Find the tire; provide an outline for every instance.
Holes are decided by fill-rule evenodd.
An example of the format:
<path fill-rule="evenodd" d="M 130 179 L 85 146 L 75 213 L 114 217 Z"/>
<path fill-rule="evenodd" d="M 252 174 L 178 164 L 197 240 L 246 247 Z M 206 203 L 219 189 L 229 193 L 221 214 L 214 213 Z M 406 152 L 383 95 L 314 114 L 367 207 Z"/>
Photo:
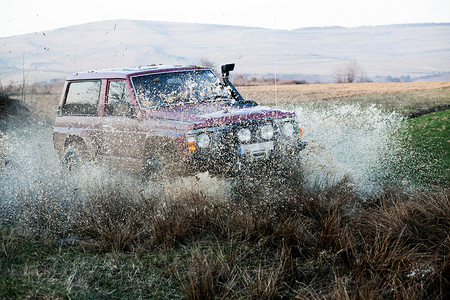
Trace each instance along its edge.
<path fill-rule="evenodd" d="M 88 156 L 86 148 L 84 145 L 77 143 L 70 143 L 66 149 L 61 161 L 62 164 L 67 170 L 72 171 L 76 171 L 78 170 L 89 161 Z"/>
<path fill-rule="evenodd" d="M 143 181 L 161 181 L 165 176 L 165 168 L 161 161 L 161 159 L 157 156 L 150 156 L 145 159 L 141 170 L 141 174 Z"/>
<path fill-rule="evenodd" d="M 176 146 L 170 141 L 153 141 L 153 147 L 148 147 L 145 152 L 144 159 L 141 170 L 141 174 L 143 181 L 154 181 L 171 180 L 175 178 L 185 176 L 185 167 L 183 163 L 181 163 L 181 157 L 176 150 Z"/>

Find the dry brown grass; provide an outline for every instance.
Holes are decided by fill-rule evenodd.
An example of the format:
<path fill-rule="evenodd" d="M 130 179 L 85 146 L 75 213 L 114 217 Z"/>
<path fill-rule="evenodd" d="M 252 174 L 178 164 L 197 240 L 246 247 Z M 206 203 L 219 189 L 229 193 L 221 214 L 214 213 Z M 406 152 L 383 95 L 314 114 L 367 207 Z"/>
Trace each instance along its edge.
<path fill-rule="evenodd" d="M 61 91 L 55 92 L 52 91 L 51 93 L 39 94 L 37 93 L 28 95 L 25 100 L 25 104 L 33 113 L 38 119 L 53 124 L 55 118 L 57 113 L 60 98 L 61 94 Z"/>
<path fill-rule="evenodd" d="M 370 198 L 361 199 L 345 181 L 324 191 L 297 191 L 296 197 L 272 202 L 230 203 L 213 201 L 199 192 L 163 199 L 151 199 L 126 193 L 122 190 L 100 190 L 86 201 L 70 210 L 67 227 L 72 229 L 89 255 L 101 253 L 129 254 L 135 258 L 129 273 L 120 275 L 141 283 L 142 276 L 161 277 L 168 282 L 177 282 L 177 287 L 187 299 L 277 299 L 281 298 L 316 299 L 444 299 L 448 294 L 448 265 L 450 218 L 449 190 L 431 193 L 410 192 L 394 189 Z M 44 228 L 58 237 L 59 223 L 49 222 L 47 217 L 17 224 L 23 226 L 28 235 L 49 242 L 49 235 L 33 229 Z M 4 267 L 3 275 L 12 276 L 9 270 L 17 268 L 9 263 L 17 255 L 12 251 L 16 244 L 5 234 L 0 242 L 7 256 L 0 253 L 0 266 Z M 46 258 L 41 262 L 39 279 L 55 276 L 52 281 L 67 281 L 70 274 L 57 275 L 44 265 L 55 260 Z M 120 276 L 111 288 L 118 292 L 126 293 L 129 288 Z M 72 258 L 67 257 L 63 264 L 73 263 L 74 268 L 86 254 L 81 251 Z M 42 208 L 42 215 L 55 213 L 47 208 L 51 203 L 44 195 L 43 200 L 47 205 L 36 205 L 35 210 Z M 83 287 L 74 287 L 81 296 L 94 291 L 89 288 L 95 281 Z M 172 258 L 162 261 L 153 256 L 171 252 Z M 112 267 L 96 271 L 116 274 Z M 106 292 L 109 285 L 99 289 Z"/>
<path fill-rule="evenodd" d="M 312 84 L 292 85 L 248 86 L 242 86 L 238 88 L 245 98 L 254 100 L 262 104 L 273 104 L 277 102 L 280 104 L 292 104 L 306 102 L 320 101 L 347 98 L 362 97 L 370 95 L 383 95 L 396 93 L 411 94 L 431 94 L 435 91 L 450 94 L 450 82 L 411 82 L 409 83 L 357 83 L 335 84 Z"/>
<path fill-rule="evenodd" d="M 41 121 L 53 123 L 54 119 L 56 115 L 61 94 L 64 82 L 63 79 L 52 83 L 42 84 L 34 84 L 30 86 L 25 86 L 25 92 L 23 93 L 23 86 L 10 86 L 6 89 L 0 92 L 3 92 L 5 96 L 19 100 L 30 110 L 37 119 Z"/>

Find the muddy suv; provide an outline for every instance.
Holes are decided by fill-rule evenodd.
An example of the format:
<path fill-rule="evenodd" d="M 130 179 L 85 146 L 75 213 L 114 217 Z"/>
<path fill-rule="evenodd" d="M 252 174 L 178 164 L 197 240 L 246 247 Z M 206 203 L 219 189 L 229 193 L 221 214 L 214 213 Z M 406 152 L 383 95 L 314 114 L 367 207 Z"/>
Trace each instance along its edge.
<path fill-rule="evenodd" d="M 53 133 L 54 145 L 63 163 L 70 168 L 87 161 L 96 161 L 120 168 L 140 172 L 147 177 L 163 174 L 178 175 L 207 171 L 213 174 L 234 175 L 262 163 L 275 162 L 282 156 L 293 158 L 306 146 L 301 140 L 301 131 L 295 113 L 259 106 L 253 101 L 245 100 L 229 80 L 229 72 L 234 69 L 234 64 L 222 66 L 222 83 L 210 68 L 195 66 L 157 66 L 104 70 L 73 74 L 67 78 L 62 95 Z"/>

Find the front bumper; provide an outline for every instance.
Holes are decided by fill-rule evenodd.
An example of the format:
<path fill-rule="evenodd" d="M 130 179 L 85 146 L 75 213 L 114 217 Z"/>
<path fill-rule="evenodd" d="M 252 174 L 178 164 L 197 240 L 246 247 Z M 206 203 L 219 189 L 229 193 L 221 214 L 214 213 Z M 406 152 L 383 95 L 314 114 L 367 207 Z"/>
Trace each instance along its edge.
<path fill-rule="evenodd" d="M 287 144 L 274 141 L 241 145 L 232 144 L 200 153 L 195 153 L 187 158 L 185 162 L 187 169 L 193 173 L 209 171 L 211 173 L 216 175 L 233 176 L 250 169 L 255 168 L 263 163 L 264 165 L 271 164 L 278 165 L 284 162 L 289 163 L 290 160 L 297 158 L 299 153 L 307 146 L 307 142 L 297 141 L 294 143 Z"/>
<path fill-rule="evenodd" d="M 196 146 L 195 151 L 189 152 L 186 158 L 187 169 L 193 172 L 209 171 L 215 174 L 236 174 L 257 164 L 292 160 L 298 157 L 299 152 L 305 148 L 306 143 L 300 140 L 301 130 L 296 119 L 292 117 L 279 119 L 266 118 L 234 123 L 226 126 L 210 128 L 203 128 L 192 131 L 188 134 L 189 140 L 195 140 L 196 136 L 203 136 L 207 135 L 210 142 L 207 147 L 201 148 Z M 263 133 L 263 128 L 271 127 L 273 131 L 270 140 Z M 239 133 L 246 131 L 250 137 L 241 142 Z M 295 128 L 298 128 L 298 133 L 295 133 Z M 286 126 L 289 122 L 293 126 Z"/>

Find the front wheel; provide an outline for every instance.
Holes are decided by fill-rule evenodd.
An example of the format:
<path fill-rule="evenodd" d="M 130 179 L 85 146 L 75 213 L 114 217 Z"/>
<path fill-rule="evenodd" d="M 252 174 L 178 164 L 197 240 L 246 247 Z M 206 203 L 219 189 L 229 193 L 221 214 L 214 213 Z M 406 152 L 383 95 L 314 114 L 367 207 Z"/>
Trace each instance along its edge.
<path fill-rule="evenodd" d="M 88 156 L 86 148 L 82 145 L 77 143 L 72 143 L 67 147 L 65 152 L 62 158 L 61 162 L 64 167 L 70 171 L 75 171 L 79 169 L 80 167 L 88 162 Z"/>
<path fill-rule="evenodd" d="M 162 163 L 160 158 L 156 156 L 151 156 L 146 158 L 143 164 L 141 171 L 141 175 L 144 181 L 161 181 L 165 176 L 165 169 L 163 164 Z"/>

